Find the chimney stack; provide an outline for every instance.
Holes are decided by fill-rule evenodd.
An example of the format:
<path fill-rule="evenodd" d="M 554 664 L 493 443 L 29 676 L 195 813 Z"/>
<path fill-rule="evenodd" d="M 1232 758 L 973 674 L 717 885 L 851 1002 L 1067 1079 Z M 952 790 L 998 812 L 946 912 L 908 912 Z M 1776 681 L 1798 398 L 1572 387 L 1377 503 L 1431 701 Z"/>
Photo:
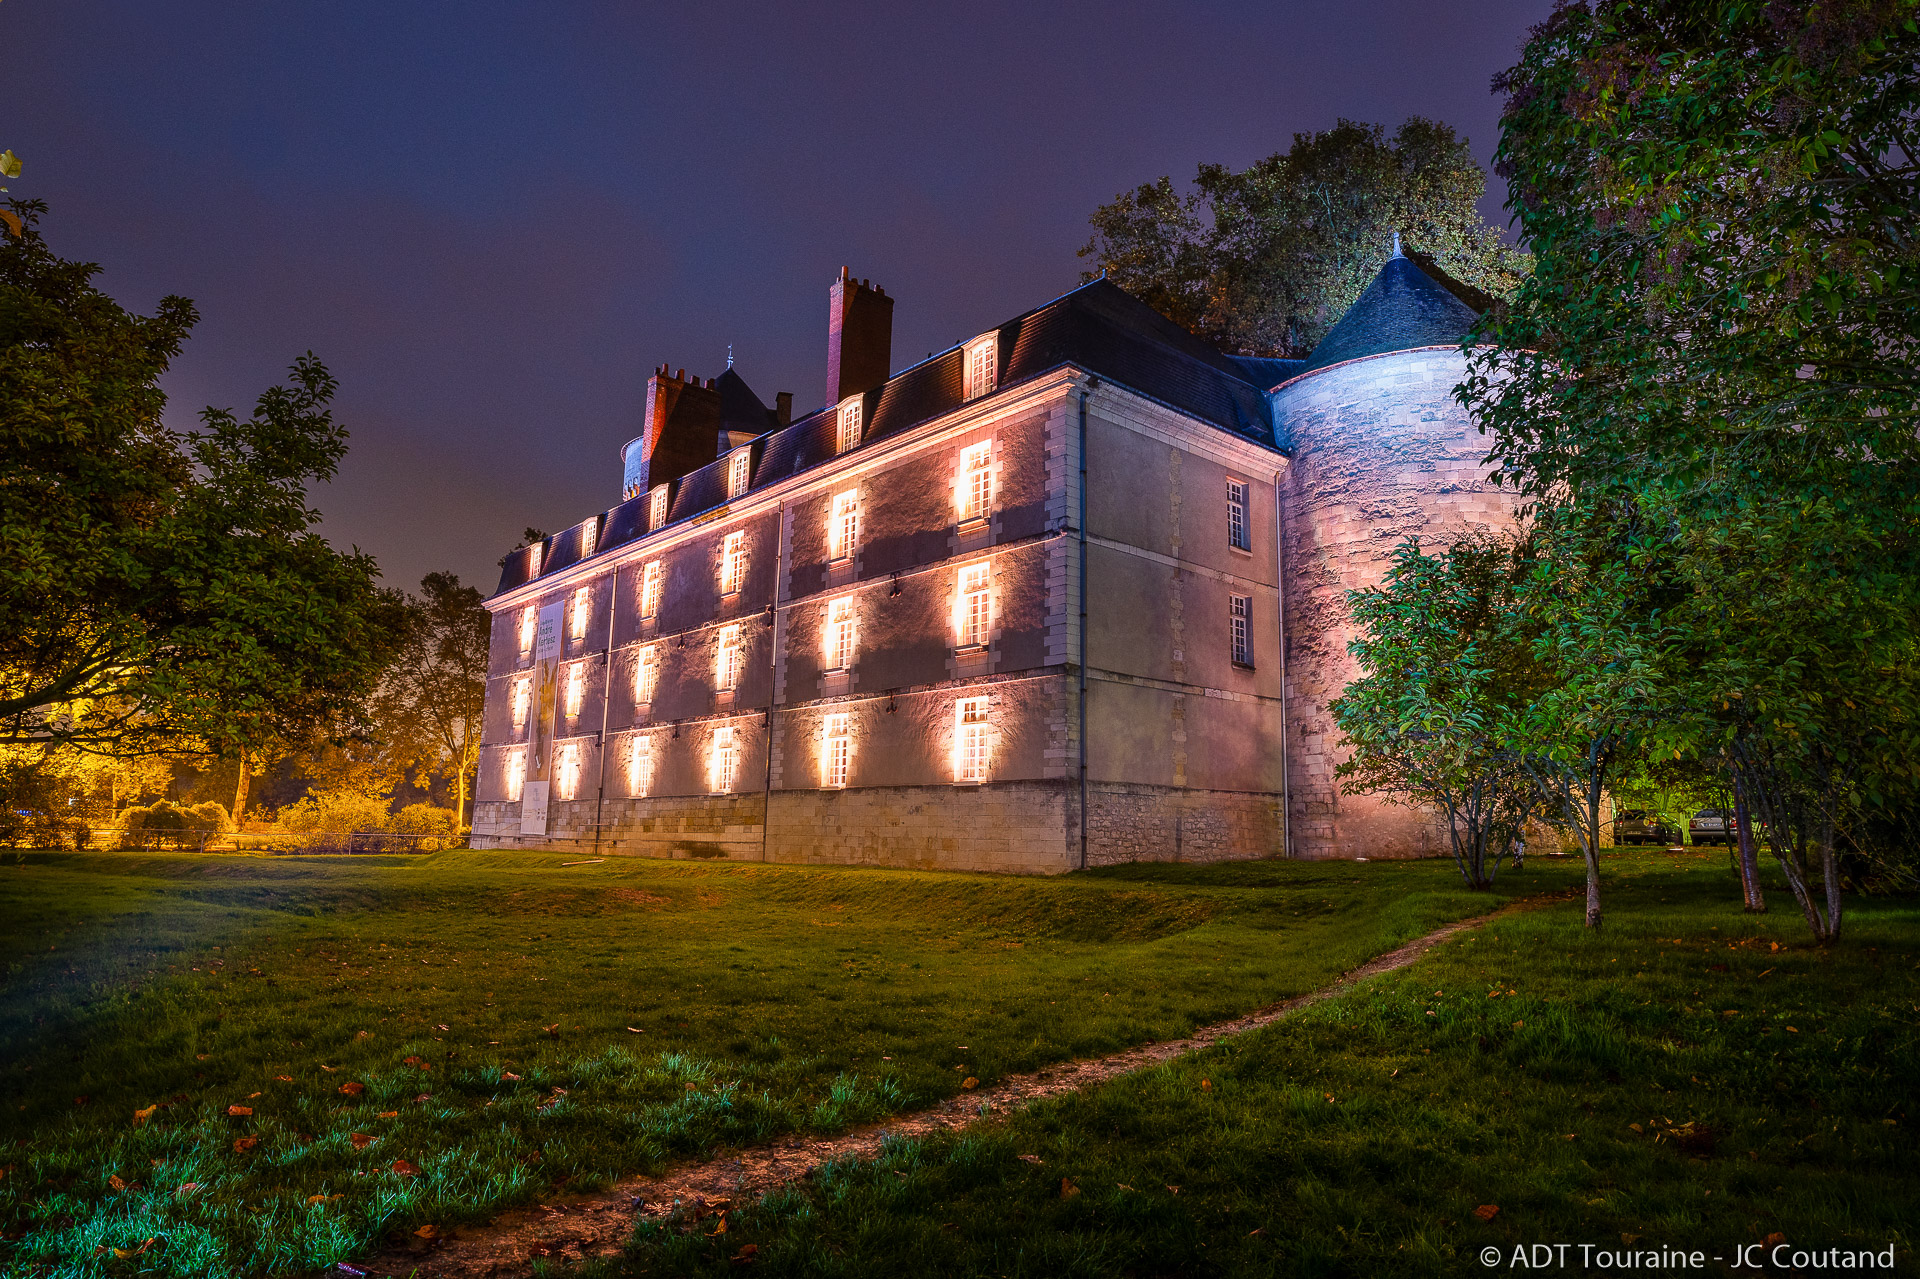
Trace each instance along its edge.
<path fill-rule="evenodd" d="M 781 391 L 776 394 L 776 405 L 775 412 L 777 425 L 783 427 L 791 424 L 792 416 L 793 393 L 789 391 Z"/>
<path fill-rule="evenodd" d="M 854 280 L 845 266 L 830 290 L 830 310 L 827 403 L 834 406 L 850 396 L 882 386 L 890 373 L 891 323 L 894 300 L 864 280 Z"/>
<path fill-rule="evenodd" d="M 645 492 L 654 485 L 676 479 L 716 460 L 716 441 L 720 420 L 720 395 L 699 377 L 687 379 L 684 368 L 672 374 L 664 364 L 648 379 L 642 432 L 623 449 L 623 497 L 630 498 Z"/>

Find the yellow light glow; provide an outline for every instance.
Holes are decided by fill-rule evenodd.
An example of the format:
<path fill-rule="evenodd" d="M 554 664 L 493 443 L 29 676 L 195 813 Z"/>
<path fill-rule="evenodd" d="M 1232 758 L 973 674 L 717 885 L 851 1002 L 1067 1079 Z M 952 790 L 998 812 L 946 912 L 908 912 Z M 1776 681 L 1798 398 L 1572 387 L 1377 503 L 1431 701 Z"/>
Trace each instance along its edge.
<path fill-rule="evenodd" d="M 850 714 L 840 713 L 826 717 L 822 763 L 822 785 L 828 788 L 843 788 L 848 785 L 851 751 Z"/>
<path fill-rule="evenodd" d="M 729 793 L 734 787 L 737 774 L 739 755 L 735 728 L 731 725 L 723 725 L 715 728 L 710 763 L 710 785 L 714 793 Z"/>
<path fill-rule="evenodd" d="M 956 704 L 954 747 L 954 775 L 957 782 L 978 783 L 986 781 L 990 762 L 990 745 L 988 715 L 988 697 L 961 698 Z"/>

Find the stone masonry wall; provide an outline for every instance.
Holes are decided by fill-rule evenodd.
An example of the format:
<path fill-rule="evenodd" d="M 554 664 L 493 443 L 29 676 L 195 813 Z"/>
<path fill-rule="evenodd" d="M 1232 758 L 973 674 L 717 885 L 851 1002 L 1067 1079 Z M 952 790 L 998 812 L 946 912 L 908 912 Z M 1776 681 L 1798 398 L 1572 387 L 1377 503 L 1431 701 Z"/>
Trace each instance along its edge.
<path fill-rule="evenodd" d="M 1140 861 L 1210 862 L 1282 855 L 1281 799 L 1275 794 L 1209 791 L 1158 786 L 1097 783 L 1090 786 L 1088 800 L 1088 865 L 1103 865 Z"/>
<path fill-rule="evenodd" d="M 1430 547 L 1469 527 L 1496 527 L 1512 522 L 1514 498 L 1487 483 L 1486 444 L 1450 393 L 1466 371 L 1464 357 L 1455 349 L 1427 349 L 1356 360 L 1302 377 L 1273 393 L 1276 424 L 1291 447 L 1292 459 L 1283 493 L 1287 652 L 1288 759 L 1295 855 L 1305 857 L 1402 857 L 1443 854 L 1447 847 L 1445 828 L 1435 814 L 1340 793 L 1334 771 L 1345 758 L 1328 706 L 1359 671 L 1346 646 L 1354 633 L 1346 593 L 1381 582 L 1395 547 L 1411 536 Z"/>

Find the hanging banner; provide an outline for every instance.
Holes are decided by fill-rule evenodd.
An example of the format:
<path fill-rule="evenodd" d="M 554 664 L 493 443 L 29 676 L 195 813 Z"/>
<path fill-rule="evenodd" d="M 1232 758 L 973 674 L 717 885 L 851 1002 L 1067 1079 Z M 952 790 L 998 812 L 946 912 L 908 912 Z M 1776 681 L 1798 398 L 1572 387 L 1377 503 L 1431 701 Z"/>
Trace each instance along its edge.
<path fill-rule="evenodd" d="M 543 836 L 547 833 L 548 810 L 552 777 L 552 748 L 555 725 L 563 603 L 541 607 L 538 613 L 534 661 L 533 707 L 529 719 L 530 726 L 526 776 L 522 792 L 521 835 Z"/>

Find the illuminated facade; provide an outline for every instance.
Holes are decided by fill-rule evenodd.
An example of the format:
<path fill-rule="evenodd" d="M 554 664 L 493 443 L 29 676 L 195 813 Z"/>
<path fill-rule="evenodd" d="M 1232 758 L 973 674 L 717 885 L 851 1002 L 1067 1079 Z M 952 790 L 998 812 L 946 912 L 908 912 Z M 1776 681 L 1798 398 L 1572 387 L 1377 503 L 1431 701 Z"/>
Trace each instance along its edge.
<path fill-rule="evenodd" d="M 657 369 L 648 385 L 642 434 L 623 449 L 622 504 L 507 559 L 499 592 L 473 837 L 474 845 L 556 844 L 659 855 L 1049 872 L 1123 860 L 1339 855 L 1381 835 L 1399 842 L 1372 855 L 1423 850 L 1426 830 L 1331 792 L 1325 714 L 1337 660 L 1320 651 L 1341 638 L 1330 596 L 1377 577 L 1391 543 L 1347 547 L 1335 564 L 1320 550 L 1353 514 L 1380 536 L 1399 525 L 1352 493 L 1302 489 L 1289 456 L 1316 449 L 1283 409 L 1323 382 L 1312 362 L 1244 359 L 1217 352 L 1102 280 L 890 375 L 891 298 L 843 273 L 831 290 L 827 406 L 794 420 L 786 394 L 769 410 L 732 369 L 709 381 Z M 536 617 L 563 616 L 549 806 L 528 805 Z M 1287 671 L 1282 632 L 1303 606 L 1311 669 Z M 1414 532 L 1451 519 L 1443 498 Z M 1327 368 L 1345 377 L 1373 351 Z"/>

